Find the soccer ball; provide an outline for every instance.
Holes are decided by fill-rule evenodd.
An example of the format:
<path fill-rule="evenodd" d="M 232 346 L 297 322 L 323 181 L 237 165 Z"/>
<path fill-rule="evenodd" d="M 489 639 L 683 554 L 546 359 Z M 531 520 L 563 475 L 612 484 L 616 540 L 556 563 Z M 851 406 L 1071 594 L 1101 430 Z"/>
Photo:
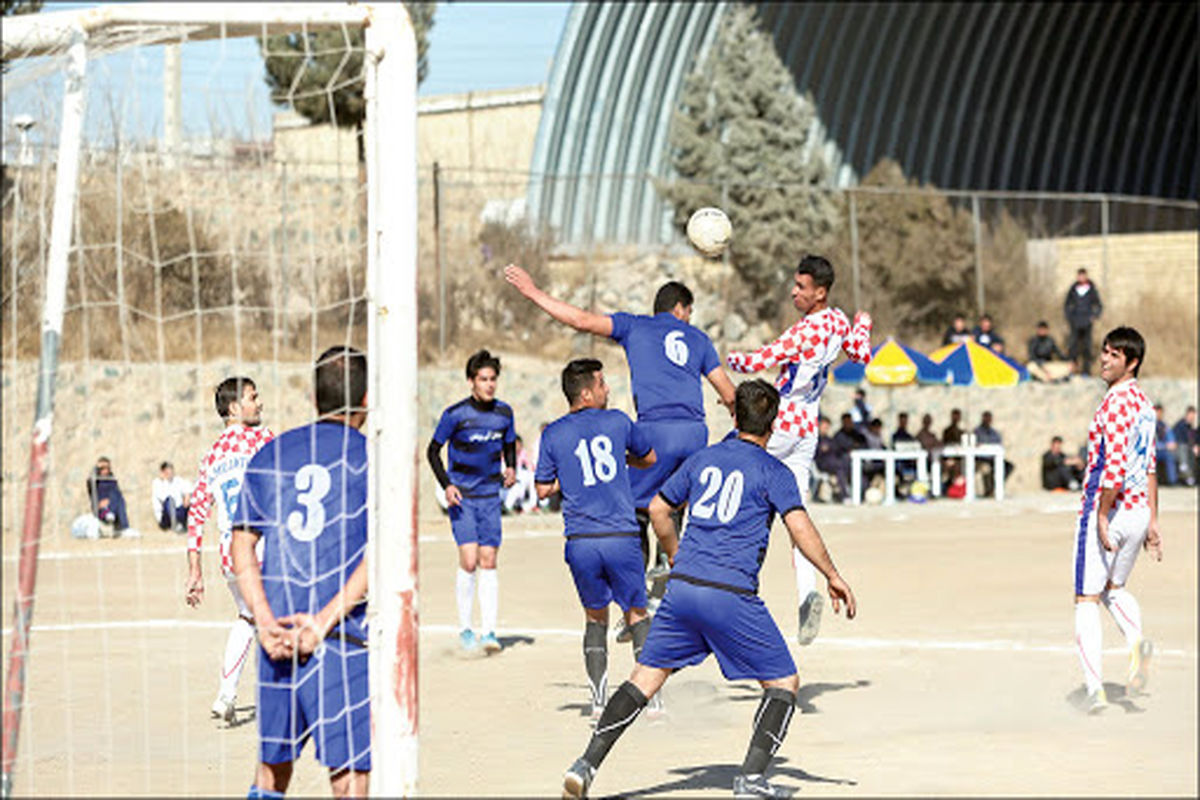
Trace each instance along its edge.
<path fill-rule="evenodd" d="M 721 256 L 728 244 L 732 234 L 731 222 L 723 211 L 714 207 L 699 208 L 692 214 L 687 224 L 686 233 L 691 244 L 701 253 L 710 257 Z"/>

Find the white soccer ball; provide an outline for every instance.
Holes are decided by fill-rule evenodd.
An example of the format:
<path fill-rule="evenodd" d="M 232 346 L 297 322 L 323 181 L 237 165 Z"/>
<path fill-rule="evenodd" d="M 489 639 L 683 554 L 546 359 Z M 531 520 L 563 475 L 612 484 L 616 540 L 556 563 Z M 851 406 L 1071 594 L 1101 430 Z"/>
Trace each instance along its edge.
<path fill-rule="evenodd" d="M 732 233 L 732 225 L 727 215 L 720 208 L 706 207 L 695 211 L 689 219 L 686 230 L 687 236 L 692 245 L 701 253 L 710 257 L 716 257 L 722 254 L 730 241 Z"/>

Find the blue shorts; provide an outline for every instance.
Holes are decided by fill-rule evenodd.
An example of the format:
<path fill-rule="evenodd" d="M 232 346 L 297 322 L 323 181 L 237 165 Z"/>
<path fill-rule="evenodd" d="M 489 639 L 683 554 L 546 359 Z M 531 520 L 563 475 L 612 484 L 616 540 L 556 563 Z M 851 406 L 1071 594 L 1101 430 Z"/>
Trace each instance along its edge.
<path fill-rule="evenodd" d="M 637 426 L 650 440 L 656 455 L 655 464 L 646 469 L 629 468 L 630 481 L 635 508 L 648 508 L 650 502 L 665 482 L 688 457 L 707 446 L 708 440 L 708 430 L 705 423 L 693 421 L 638 421 Z"/>
<path fill-rule="evenodd" d="M 796 667 L 783 637 L 762 600 L 756 595 L 739 594 L 722 589 L 699 586 L 673 578 L 655 616 L 638 662 L 647 667 L 676 669 L 701 663 L 711 651 L 716 657 L 722 673 L 729 680 L 754 679 L 762 681 L 780 679 L 796 673 Z"/>
<path fill-rule="evenodd" d="M 364 772 L 371 770 L 370 745 L 371 734 L 368 677 L 368 654 L 366 649 L 353 644 L 326 640 L 304 665 L 294 667 L 291 660 L 271 661 L 260 647 L 259 656 L 258 723 L 260 743 L 260 759 L 263 763 L 276 764 L 297 760 L 310 736 L 315 739 L 316 759 L 322 765 L 335 770 L 347 768 Z"/>
<path fill-rule="evenodd" d="M 449 513 L 453 536 L 457 545 L 473 543 L 483 546 L 499 548 L 501 541 L 501 499 L 498 493 L 494 496 L 482 497 L 463 497 L 459 505 L 449 507 Z"/>
<path fill-rule="evenodd" d="M 624 612 L 634 608 L 646 608 L 647 602 L 644 569 L 639 533 L 590 536 L 585 535 L 567 540 L 564 550 L 564 558 L 570 569 L 581 604 L 587 609 L 600 609 L 615 601 Z"/>

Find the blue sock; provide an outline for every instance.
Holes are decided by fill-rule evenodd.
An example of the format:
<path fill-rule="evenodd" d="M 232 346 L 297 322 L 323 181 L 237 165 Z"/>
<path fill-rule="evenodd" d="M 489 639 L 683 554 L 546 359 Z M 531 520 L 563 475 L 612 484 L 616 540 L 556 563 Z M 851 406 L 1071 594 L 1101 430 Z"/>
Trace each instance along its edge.
<path fill-rule="evenodd" d="M 247 796 L 248 800 L 277 800 L 285 797 L 285 793 L 260 788 L 256 784 L 251 786 Z"/>

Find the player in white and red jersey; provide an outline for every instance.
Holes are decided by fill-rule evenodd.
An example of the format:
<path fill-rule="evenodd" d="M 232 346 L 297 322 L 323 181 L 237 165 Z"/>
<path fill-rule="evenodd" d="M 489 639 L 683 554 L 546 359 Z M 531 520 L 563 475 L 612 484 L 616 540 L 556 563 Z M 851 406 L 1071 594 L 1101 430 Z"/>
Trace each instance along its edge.
<path fill-rule="evenodd" d="M 1145 687 L 1152 646 L 1144 637 L 1139 602 L 1124 586 L 1143 545 L 1157 561 L 1162 559 L 1162 546 L 1157 517 L 1157 489 L 1155 443 L 1156 412 L 1136 380 L 1145 352 L 1144 338 L 1133 328 L 1119 327 L 1107 333 L 1102 346 L 1100 375 L 1109 386 L 1088 430 L 1088 458 L 1074 544 L 1075 639 L 1087 689 L 1086 710 L 1095 714 L 1107 706 L 1101 674 L 1102 637 L 1099 604 L 1103 603 L 1126 638 L 1131 652 L 1127 688 L 1134 695 Z"/>
<path fill-rule="evenodd" d="M 843 349 L 852 360 L 865 364 L 871 359 L 870 339 L 872 320 L 866 312 L 858 311 L 852 325 L 842 310 L 828 305 L 828 293 L 834 283 L 834 270 L 829 261 L 822 256 L 806 255 L 797 266 L 791 291 L 793 304 L 802 318 L 771 343 L 751 352 L 731 352 L 726 359 L 730 370 L 741 373 L 751 373 L 781 366 L 774 385 L 780 394 L 780 406 L 767 450 L 791 469 L 804 502 L 808 502 L 811 470 L 818 437 L 819 401 L 827 383 L 830 367 Z M 800 645 L 810 644 L 818 632 L 823 601 L 816 589 L 815 569 L 797 548 L 792 548 L 799 602 L 798 640 Z"/>
<path fill-rule="evenodd" d="M 200 553 L 204 525 L 215 503 L 217 510 L 217 523 L 222 572 L 234 600 L 237 616 L 227 638 L 218 694 L 211 708 L 213 716 L 232 722 L 234 718 L 237 684 L 255 636 L 252 614 L 238 587 L 231 556 L 232 531 L 231 522 L 236 512 L 246 466 L 254 454 L 273 437 L 272 431 L 261 425 L 263 407 L 253 381 L 245 377 L 230 377 L 221 382 L 215 389 L 215 406 L 226 427 L 200 462 L 198 479 L 192 495 L 188 516 L 188 554 L 189 576 L 186 588 L 186 602 L 196 608 L 203 599 L 204 591 Z"/>

